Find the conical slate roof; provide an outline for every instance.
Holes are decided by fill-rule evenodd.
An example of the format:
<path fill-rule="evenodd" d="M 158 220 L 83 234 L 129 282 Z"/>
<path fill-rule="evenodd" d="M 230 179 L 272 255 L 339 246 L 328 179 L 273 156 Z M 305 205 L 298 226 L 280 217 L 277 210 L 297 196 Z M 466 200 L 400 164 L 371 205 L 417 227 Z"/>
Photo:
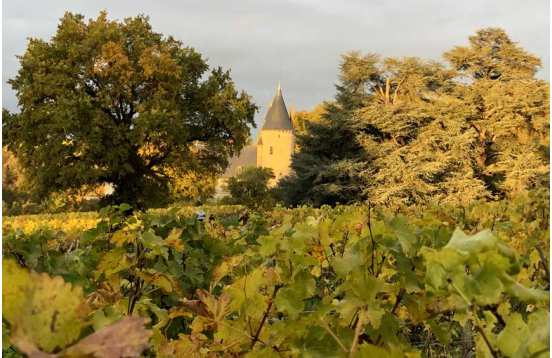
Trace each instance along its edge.
<path fill-rule="evenodd" d="M 257 146 L 254 144 L 250 144 L 243 148 L 239 155 L 234 157 L 230 159 L 228 168 L 222 176 L 224 178 L 228 178 L 237 175 L 239 172 L 240 168 L 247 167 L 255 167 L 257 162 Z"/>
<path fill-rule="evenodd" d="M 281 88 L 278 84 L 277 92 L 272 101 L 268 109 L 262 129 L 267 130 L 291 130 L 293 129 L 291 121 L 286 107 L 283 98 Z"/>

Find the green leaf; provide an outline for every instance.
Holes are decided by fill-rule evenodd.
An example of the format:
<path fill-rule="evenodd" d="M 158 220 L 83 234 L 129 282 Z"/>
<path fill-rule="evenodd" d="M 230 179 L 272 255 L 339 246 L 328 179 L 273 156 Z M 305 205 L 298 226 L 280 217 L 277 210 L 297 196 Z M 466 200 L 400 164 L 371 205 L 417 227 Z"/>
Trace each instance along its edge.
<path fill-rule="evenodd" d="M 132 263 L 128 257 L 126 250 L 123 248 L 115 248 L 105 253 L 98 264 L 95 274 L 95 278 L 99 278 L 102 274 L 106 276 L 104 277 L 109 277 L 131 267 Z"/>
<path fill-rule="evenodd" d="M 150 250 L 145 256 L 149 258 L 153 258 L 157 256 L 160 256 L 168 260 L 168 252 L 167 243 L 160 237 L 154 234 L 153 230 L 150 229 L 142 233 L 141 237 L 141 241 L 146 249 Z"/>
<path fill-rule="evenodd" d="M 466 235 L 464 232 L 457 228 L 454 232 L 453 235 L 448 243 L 445 247 L 446 248 L 454 249 L 467 254 L 473 254 L 484 251 L 496 248 L 498 243 L 497 239 L 490 230 L 484 230 L 474 235 L 470 236 Z"/>
<path fill-rule="evenodd" d="M 434 290 L 439 290 L 447 285 L 447 281 L 448 275 L 446 271 L 441 264 L 432 261 L 427 264 L 425 280 L 427 285 Z"/>
<path fill-rule="evenodd" d="M 364 343 L 359 346 L 358 354 L 357 357 L 362 358 L 396 358 L 405 357 L 405 354 L 399 350 L 395 348 L 395 349 L 388 350 L 382 347 L 376 346 L 368 343 Z"/>
<path fill-rule="evenodd" d="M 504 287 L 500 278 L 500 272 L 493 267 L 487 265 L 473 278 L 476 285 L 477 294 L 475 294 L 475 299 L 479 305 L 489 305 L 499 303 Z"/>
<path fill-rule="evenodd" d="M 416 236 L 408 226 L 405 217 L 401 216 L 397 216 L 390 221 L 389 225 L 392 229 L 402 248 L 407 257 L 412 257 L 415 253 L 415 248 L 417 244 L 417 240 Z"/>
<path fill-rule="evenodd" d="M 548 311 L 541 309 L 531 313 L 528 317 L 529 339 L 522 341 L 515 358 L 528 356 L 539 357 L 545 357 L 549 356 L 550 346 L 550 315 Z"/>
<path fill-rule="evenodd" d="M 356 246 L 346 248 L 343 257 L 335 257 L 331 262 L 336 274 L 343 278 L 345 278 L 351 271 L 356 270 L 363 264 L 363 258 L 361 254 L 358 250 Z"/>
<path fill-rule="evenodd" d="M 362 271 L 354 271 L 350 276 L 338 289 L 339 292 L 344 292 L 347 297 L 351 295 L 358 298 L 366 304 L 369 304 L 374 301 L 378 293 L 384 290 L 384 284 L 381 280 L 370 275 Z"/>
<path fill-rule="evenodd" d="M 518 313 L 512 313 L 506 320 L 506 327 L 497 335 L 497 345 L 501 352 L 507 356 L 513 357 L 523 342 L 529 337 L 530 333 L 528 326 L 523 320 L 522 316 Z"/>
<path fill-rule="evenodd" d="M 445 327 L 441 326 L 441 323 L 434 319 L 428 322 L 432 332 L 442 344 L 446 345 L 449 344 L 451 337 L 451 329 L 450 325 L 447 324 Z"/>
<path fill-rule="evenodd" d="M 304 300 L 312 296 L 315 291 L 315 280 L 307 271 L 303 271 L 295 275 L 293 283 L 281 289 L 280 290 L 277 295 L 275 301 L 276 306 L 279 311 L 286 313 L 293 319 L 304 310 L 305 303 Z"/>
<path fill-rule="evenodd" d="M 280 240 L 276 238 L 272 235 L 267 235 L 259 238 L 257 241 L 260 245 L 258 249 L 259 253 L 264 257 L 268 257 L 273 255 L 276 251 L 280 242 Z"/>
<path fill-rule="evenodd" d="M 538 302 L 549 301 L 550 297 L 550 293 L 541 289 L 529 288 L 517 282 L 512 278 L 508 276 L 504 275 L 502 278 L 506 288 L 506 292 L 524 302 L 531 303 Z"/>

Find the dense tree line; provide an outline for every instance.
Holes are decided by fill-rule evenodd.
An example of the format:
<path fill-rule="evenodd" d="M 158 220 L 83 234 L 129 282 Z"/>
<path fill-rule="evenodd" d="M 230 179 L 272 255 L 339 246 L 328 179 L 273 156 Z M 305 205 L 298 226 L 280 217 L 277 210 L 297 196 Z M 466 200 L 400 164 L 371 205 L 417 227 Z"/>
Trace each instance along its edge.
<path fill-rule="evenodd" d="M 273 190 L 269 185 L 270 181 L 275 178 L 272 168 L 256 167 L 245 167 L 236 175 L 228 179 L 226 186 L 230 196 L 223 198 L 222 202 L 226 204 L 238 204 L 248 206 L 246 207 L 260 210 L 265 209 L 270 209 L 274 207 L 275 202 Z"/>
<path fill-rule="evenodd" d="M 478 199 L 494 199 L 506 197 L 522 191 L 549 187 L 549 83 L 534 77 L 542 62 L 512 41 L 502 29 L 488 28 L 479 31 L 469 38 L 469 46 L 457 46 L 443 55 L 448 65 L 412 57 L 383 59 L 374 54 L 349 53 L 343 56 L 335 100 L 324 103 L 323 114 L 319 110 L 309 118 L 309 114 L 302 114 L 297 137 L 298 150 L 292 159 L 294 174 L 280 183 L 280 194 L 288 205 L 309 204 L 316 205 L 354 202 L 364 200 L 387 205 L 413 205 L 429 203 L 462 205 Z"/>
<path fill-rule="evenodd" d="M 3 158 L 7 165 L 3 179 L 5 204 L 24 213 L 28 207 L 58 206 L 56 196 L 82 196 L 109 182 L 116 191 L 107 200 L 143 206 L 162 205 L 174 200 L 203 201 L 213 195 L 217 176 L 225 169 L 229 157 L 238 153 L 247 141 L 256 107 L 246 93 L 237 91 L 227 71 L 217 68 L 211 70 L 199 53 L 170 37 L 154 32 L 144 15 L 118 22 L 109 20 L 105 12 L 86 22 L 81 15 L 67 13 L 61 20 L 55 35 L 49 41 L 30 39 L 26 52 L 20 57 L 21 69 L 9 82 L 18 96 L 20 113 L 3 112 Z M 283 179 L 273 193 L 288 205 L 350 203 L 368 200 L 383 205 L 451 204 L 460 206 L 478 199 L 497 199 L 535 188 L 549 187 L 549 83 L 534 77 L 542 62 L 511 40 L 503 30 L 489 27 L 470 37 L 468 46 L 458 46 L 443 54 L 446 64 L 413 57 L 383 58 L 375 54 L 347 53 L 342 58 L 335 98 L 316 107 L 312 112 L 297 112 L 292 119 L 297 135 L 297 151 L 292 158 L 293 175 Z"/>
<path fill-rule="evenodd" d="M 247 93 L 236 89 L 229 72 L 218 67 L 210 69 L 201 54 L 172 37 L 154 32 L 147 17 L 139 16 L 118 21 L 109 19 L 104 11 L 97 18 L 86 21 L 81 14 L 66 13 L 60 21 L 56 32 L 50 40 L 30 39 L 25 53 L 19 57 L 20 67 L 17 76 L 9 81 L 17 96 L 20 113 L 3 117 L 3 143 L 12 151 L 33 182 L 34 189 L 43 198 L 54 192 L 111 183 L 116 191 L 109 197 L 115 202 L 126 202 L 141 206 L 159 205 L 166 201 L 172 191 L 179 191 L 174 179 L 202 173 L 212 177 L 225 171 L 229 157 L 240 151 L 249 136 L 256 107 Z"/>

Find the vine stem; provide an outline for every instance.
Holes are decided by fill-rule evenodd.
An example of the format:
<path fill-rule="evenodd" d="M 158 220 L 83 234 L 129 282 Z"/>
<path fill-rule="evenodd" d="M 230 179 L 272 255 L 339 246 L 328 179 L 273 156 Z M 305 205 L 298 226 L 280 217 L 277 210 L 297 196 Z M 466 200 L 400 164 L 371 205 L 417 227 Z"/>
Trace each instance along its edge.
<path fill-rule="evenodd" d="M 139 300 L 142 295 L 142 290 L 144 282 L 139 276 L 133 275 L 132 282 L 134 291 L 129 298 L 129 301 L 127 311 L 127 315 L 132 315 L 135 307 L 136 302 Z M 137 242 L 136 249 L 136 265 L 139 270 L 142 266 L 141 261 L 142 254 L 144 250 L 141 244 Z"/>
<path fill-rule="evenodd" d="M 259 339 L 260 334 L 270 312 L 273 304 L 273 302 L 278 291 L 281 287 L 280 285 L 276 285 L 274 288 L 273 294 L 272 295 L 269 299 L 267 307 L 264 313 L 258 328 L 253 338 L 251 345 L 252 350 L 254 346 Z"/>
<path fill-rule="evenodd" d="M 344 352 L 348 352 L 348 350 L 345 346 L 337 336 L 330 328 L 325 321 L 323 321 L 320 317 L 320 321 L 322 325 L 322 326 L 334 339 L 340 347 Z"/>
<path fill-rule="evenodd" d="M 544 270 L 546 275 L 546 278 L 549 282 L 550 278 L 550 274 L 548 264 L 548 262 L 540 245 L 538 245 L 535 247 L 538 253 L 541 260 L 541 265 Z"/>
<path fill-rule="evenodd" d="M 367 225 L 368 227 L 371 240 L 371 266 L 372 274 L 375 274 L 375 267 L 374 263 L 375 257 L 375 242 L 372 231 L 371 220 L 371 203 L 372 202 L 368 201 L 368 220 Z"/>
<path fill-rule="evenodd" d="M 363 310 L 359 312 L 359 316 L 355 330 L 355 333 L 354 338 L 349 351 L 349 357 L 354 357 L 354 355 L 357 349 L 359 337 L 364 326 L 365 315 L 365 311 Z"/>
<path fill-rule="evenodd" d="M 476 327 L 478 331 L 481 335 L 487 346 L 493 358 L 498 358 L 498 356 L 496 352 L 490 343 L 484 331 L 481 326 L 480 327 L 479 321 L 475 314 L 474 314 L 476 325 Z"/>
<path fill-rule="evenodd" d="M 406 292 L 404 288 L 401 288 L 399 291 L 398 296 L 397 294 L 396 300 L 393 307 L 391 311 L 392 314 L 395 314 L 396 310 L 397 310 L 402 299 L 405 293 Z"/>

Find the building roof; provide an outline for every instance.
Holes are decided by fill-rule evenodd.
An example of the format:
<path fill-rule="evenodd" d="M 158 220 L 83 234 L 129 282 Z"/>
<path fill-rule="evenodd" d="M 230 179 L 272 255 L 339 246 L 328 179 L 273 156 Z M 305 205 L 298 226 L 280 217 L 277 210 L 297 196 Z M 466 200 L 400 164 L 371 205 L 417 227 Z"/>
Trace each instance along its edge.
<path fill-rule="evenodd" d="M 229 161 L 229 165 L 222 177 L 227 178 L 235 176 L 239 171 L 241 167 L 251 166 L 255 167 L 257 163 L 257 148 L 256 144 L 250 144 L 243 148 L 239 155 L 232 157 Z"/>
<path fill-rule="evenodd" d="M 293 130 L 291 120 L 284 102 L 280 85 L 279 84 L 276 93 L 268 109 L 262 130 Z M 234 176 L 239 173 L 239 170 L 244 167 L 251 166 L 256 167 L 257 163 L 257 145 L 262 145 L 262 136 L 259 136 L 256 144 L 251 144 L 244 147 L 240 153 L 229 160 L 229 165 L 222 177 L 223 178 L 228 178 Z"/>
<path fill-rule="evenodd" d="M 262 129 L 265 130 L 291 130 L 293 129 L 290 117 L 284 102 L 280 85 L 278 85 L 277 91 L 268 109 Z"/>

